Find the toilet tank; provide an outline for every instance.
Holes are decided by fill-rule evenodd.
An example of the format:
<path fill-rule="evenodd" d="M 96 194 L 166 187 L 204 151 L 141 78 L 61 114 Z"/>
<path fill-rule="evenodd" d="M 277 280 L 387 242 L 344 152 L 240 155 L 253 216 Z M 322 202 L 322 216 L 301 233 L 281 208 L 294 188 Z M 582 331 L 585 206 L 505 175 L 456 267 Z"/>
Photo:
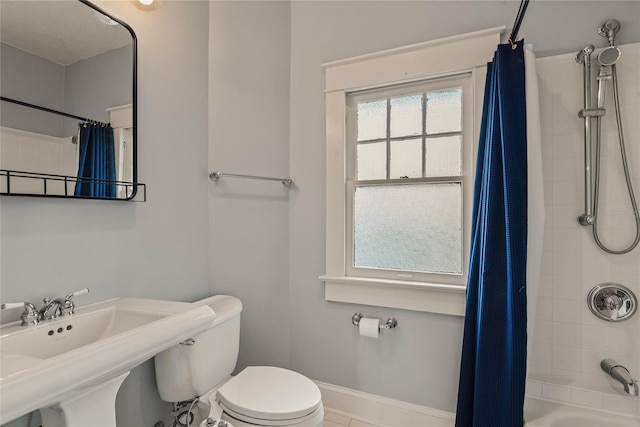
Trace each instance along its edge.
<path fill-rule="evenodd" d="M 239 350 L 241 300 L 230 296 L 216 295 L 193 303 L 199 305 L 208 305 L 215 312 L 216 316 L 213 327 L 193 337 L 194 344 L 180 344 L 164 351 L 155 356 L 156 381 L 160 396 L 166 402 L 177 402 L 189 400 L 202 395 L 229 377 L 235 368 Z"/>

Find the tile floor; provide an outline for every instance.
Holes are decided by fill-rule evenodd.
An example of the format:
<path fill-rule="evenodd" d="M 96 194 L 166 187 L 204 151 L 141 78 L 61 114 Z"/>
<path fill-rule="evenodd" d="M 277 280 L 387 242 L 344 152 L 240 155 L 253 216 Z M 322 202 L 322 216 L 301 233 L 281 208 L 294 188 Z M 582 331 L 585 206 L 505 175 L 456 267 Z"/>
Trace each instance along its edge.
<path fill-rule="evenodd" d="M 323 427 L 378 427 L 378 426 L 355 419 L 351 418 L 350 416 L 337 413 L 325 408 L 325 415 L 323 425 Z"/>

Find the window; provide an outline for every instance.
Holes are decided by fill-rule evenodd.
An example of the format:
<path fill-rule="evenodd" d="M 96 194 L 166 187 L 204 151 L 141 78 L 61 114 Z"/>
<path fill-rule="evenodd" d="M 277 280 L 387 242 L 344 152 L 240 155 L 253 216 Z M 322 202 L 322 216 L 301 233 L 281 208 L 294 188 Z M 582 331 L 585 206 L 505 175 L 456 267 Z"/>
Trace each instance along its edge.
<path fill-rule="evenodd" d="M 346 275 L 360 277 L 384 277 L 403 280 L 440 281 L 459 283 L 463 277 L 463 157 L 464 145 L 463 121 L 464 104 L 468 115 L 472 113 L 469 100 L 470 74 L 461 77 L 429 80 L 421 83 L 400 85 L 395 87 L 349 94 L 347 98 L 347 169 L 346 196 L 347 202 Z M 466 145 L 471 146 L 470 132 L 466 132 Z M 446 274 L 459 277 L 437 277 Z"/>
<path fill-rule="evenodd" d="M 325 283 L 325 298 L 329 300 L 459 315 L 463 315 L 470 235 L 475 149 L 479 131 L 486 66 L 500 40 L 501 28 L 497 28 L 448 38 L 336 62 L 324 65 L 326 76 L 326 274 L 320 277 Z"/>

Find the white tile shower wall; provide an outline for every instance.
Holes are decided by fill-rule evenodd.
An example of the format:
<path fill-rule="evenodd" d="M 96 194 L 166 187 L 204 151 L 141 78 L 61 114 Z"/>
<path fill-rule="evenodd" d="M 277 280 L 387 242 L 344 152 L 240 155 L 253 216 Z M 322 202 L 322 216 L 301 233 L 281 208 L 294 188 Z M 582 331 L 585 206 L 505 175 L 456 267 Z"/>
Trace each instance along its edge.
<path fill-rule="evenodd" d="M 625 322 L 611 323 L 597 318 L 589 311 L 586 300 L 590 289 L 603 282 L 615 282 L 627 286 L 640 297 L 640 247 L 625 255 L 609 255 L 596 247 L 590 228 L 580 226 L 575 219 L 584 211 L 583 122 L 576 114 L 582 107 L 582 66 L 575 62 L 573 53 L 538 59 L 542 122 L 544 177 L 547 216 L 544 240 L 544 253 L 530 378 L 541 383 L 541 393 L 551 397 L 587 405 L 594 402 L 617 402 L 626 412 L 637 413 L 638 407 L 625 401 L 622 386 L 609 379 L 600 369 L 600 361 L 605 358 L 614 358 L 626 366 L 636 378 L 640 378 L 640 313 Z M 626 247 L 632 241 L 634 227 L 632 210 L 626 191 L 620 157 L 620 149 L 616 138 L 612 96 L 608 91 L 605 108 L 607 112 L 603 122 L 601 185 L 601 205 L 599 213 L 599 233 L 606 244 L 614 248 Z M 640 44 L 621 45 L 622 57 L 618 64 L 621 108 L 631 176 L 636 193 L 640 196 L 640 65 Z"/>
<path fill-rule="evenodd" d="M 71 142 L 71 137 L 59 137 L 36 133 L 5 127 L 0 127 L 0 168 L 17 171 L 26 171 L 60 175 L 75 176 L 77 168 L 77 145 Z M 34 179 L 12 177 L 11 182 L 11 191 L 17 193 L 26 193 L 43 194 L 43 181 Z M 64 183 L 60 181 L 47 180 L 47 194 L 64 195 Z M 4 177 L 0 182 L 0 191 L 5 192 L 7 183 Z M 72 193 L 74 185 L 68 182 L 67 191 Z"/>

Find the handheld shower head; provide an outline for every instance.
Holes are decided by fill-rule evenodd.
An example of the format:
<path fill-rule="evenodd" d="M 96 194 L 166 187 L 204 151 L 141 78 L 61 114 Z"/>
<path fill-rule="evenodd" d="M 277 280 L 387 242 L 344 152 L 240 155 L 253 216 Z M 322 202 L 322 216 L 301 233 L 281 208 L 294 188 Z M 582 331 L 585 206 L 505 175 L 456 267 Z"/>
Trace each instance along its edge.
<path fill-rule="evenodd" d="M 598 54 L 597 59 L 598 63 L 602 66 L 610 66 L 615 64 L 619 59 L 621 55 L 621 50 L 617 47 L 612 45 L 604 49 Z"/>
<path fill-rule="evenodd" d="M 619 31 L 621 26 L 619 21 L 615 19 L 608 19 L 600 24 L 597 30 L 600 35 L 607 38 L 610 46 L 613 46 L 615 41 L 615 34 Z"/>

